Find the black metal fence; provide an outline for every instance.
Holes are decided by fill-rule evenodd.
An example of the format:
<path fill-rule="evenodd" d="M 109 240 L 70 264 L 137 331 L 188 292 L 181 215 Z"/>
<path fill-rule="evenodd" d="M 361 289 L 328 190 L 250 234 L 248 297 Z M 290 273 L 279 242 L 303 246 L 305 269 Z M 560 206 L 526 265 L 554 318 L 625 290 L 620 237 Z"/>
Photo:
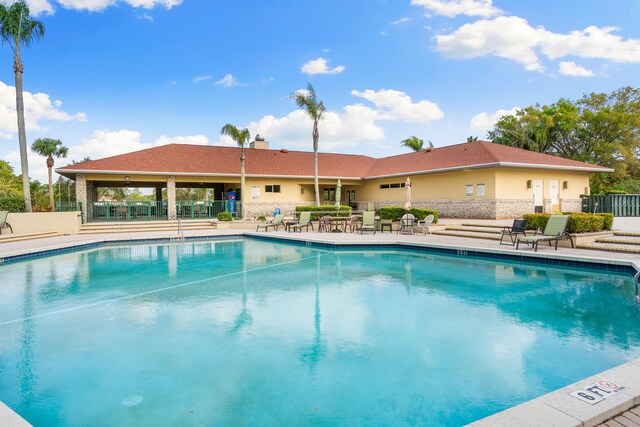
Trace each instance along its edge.
<path fill-rule="evenodd" d="M 582 200 L 582 212 L 592 212 L 590 213 L 599 212 L 612 213 L 618 217 L 629 217 L 640 216 L 640 194 L 634 194 L 632 195 L 616 195 L 594 196 L 581 196 Z"/>

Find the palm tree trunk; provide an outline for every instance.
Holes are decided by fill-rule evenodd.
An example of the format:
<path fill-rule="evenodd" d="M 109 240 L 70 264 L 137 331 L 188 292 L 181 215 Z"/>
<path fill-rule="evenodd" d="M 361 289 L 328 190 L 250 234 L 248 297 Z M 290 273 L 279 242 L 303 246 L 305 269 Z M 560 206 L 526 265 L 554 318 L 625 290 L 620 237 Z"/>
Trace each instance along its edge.
<path fill-rule="evenodd" d="M 246 206 L 245 201 L 247 197 L 246 195 L 245 188 L 245 158 L 244 151 L 242 148 L 241 155 L 241 199 L 242 219 L 246 221 Z"/>
<path fill-rule="evenodd" d="M 313 138 L 314 160 L 314 184 L 316 203 L 317 206 L 320 206 L 319 186 L 318 173 L 319 175 L 318 168 L 318 142 L 319 138 L 318 125 L 317 120 L 314 120 L 313 133 Z"/>
<path fill-rule="evenodd" d="M 53 186 L 52 175 L 52 167 L 48 167 L 48 175 L 49 191 L 49 195 L 50 207 L 52 212 L 55 211 L 54 198 Z"/>
<path fill-rule="evenodd" d="M 23 86 L 22 81 L 23 65 L 17 52 L 14 58 L 14 64 L 16 99 L 17 120 L 18 128 L 19 144 L 23 187 L 25 210 L 25 212 L 32 212 L 29 175 L 28 170 L 28 156 L 26 140 L 26 135 L 24 114 Z"/>

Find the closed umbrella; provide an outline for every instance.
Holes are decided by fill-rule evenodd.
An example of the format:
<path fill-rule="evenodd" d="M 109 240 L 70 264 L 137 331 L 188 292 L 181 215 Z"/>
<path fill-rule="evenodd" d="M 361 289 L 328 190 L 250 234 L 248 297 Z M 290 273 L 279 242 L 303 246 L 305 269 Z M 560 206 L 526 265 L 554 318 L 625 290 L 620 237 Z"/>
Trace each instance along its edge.
<path fill-rule="evenodd" d="M 409 177 L 407 177 L 405 184 L 405 200 L 404 209 L 406 210 L 410 210 L 411 208 L 411 182 Z"/>
<path fill-rule="evenodd" d="M 336 198 L 335 205 L 336 210 L 338 210 L 340 209 L 341 189 L 341 182 L 339 178 L 337 183 L 335 197 Z"/>

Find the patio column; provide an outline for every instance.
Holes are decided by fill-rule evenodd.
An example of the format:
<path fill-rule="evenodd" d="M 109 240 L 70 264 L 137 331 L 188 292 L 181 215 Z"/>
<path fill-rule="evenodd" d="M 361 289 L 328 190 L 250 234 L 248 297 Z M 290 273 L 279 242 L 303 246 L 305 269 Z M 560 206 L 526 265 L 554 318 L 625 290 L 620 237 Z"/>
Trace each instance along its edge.
<path fill-rule="evenodd" d="M 161 185 L 157 185 L 155 189 L 155 198 L 156 202 L 162 202 L 162 190 L 163 186 Z"/>
<path fill-rule="evenodd" d="M 82 204 L 82 211 L 81 213 L 83 222 L 87 222 L 87 216 L 86 218 L 87 208 L 87 197 L 86 178 L 86 174 L 76 174 L 76 202 Z"/>
<path fill-rule="evenodd" d="M 93 213 L 94 203 L 98 201 L 97 188 L 93 181 L 86 181 L 86 196 L 87 208 L 86 210 L 88 218 L 93 218 Z"/>
<path fill-rule="evenodd" d="M 167 196 L 168 220 L 177 220 L 176 203 L 176 197 L 175 176 L 167 176 Z"/>

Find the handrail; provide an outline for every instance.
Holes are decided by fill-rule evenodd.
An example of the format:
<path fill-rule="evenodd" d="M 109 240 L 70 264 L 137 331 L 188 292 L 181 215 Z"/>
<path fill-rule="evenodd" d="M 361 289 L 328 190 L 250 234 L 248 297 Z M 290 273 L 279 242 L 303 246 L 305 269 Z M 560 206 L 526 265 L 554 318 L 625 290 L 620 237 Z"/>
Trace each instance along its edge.
<path fill-rule="evenodd" d="M 183 226 L 181 219 L 178 219 L 178 232 L 180 240 L 184 241 L 184 237 Z"/>
<path fill-rule="evenodd" d="M 639 282 L 640 280 L 640 271 L 639 271 L 635 274 L 634 278 L 635 286 L 635 299 L 636 303 L 640 304 Z"/>

